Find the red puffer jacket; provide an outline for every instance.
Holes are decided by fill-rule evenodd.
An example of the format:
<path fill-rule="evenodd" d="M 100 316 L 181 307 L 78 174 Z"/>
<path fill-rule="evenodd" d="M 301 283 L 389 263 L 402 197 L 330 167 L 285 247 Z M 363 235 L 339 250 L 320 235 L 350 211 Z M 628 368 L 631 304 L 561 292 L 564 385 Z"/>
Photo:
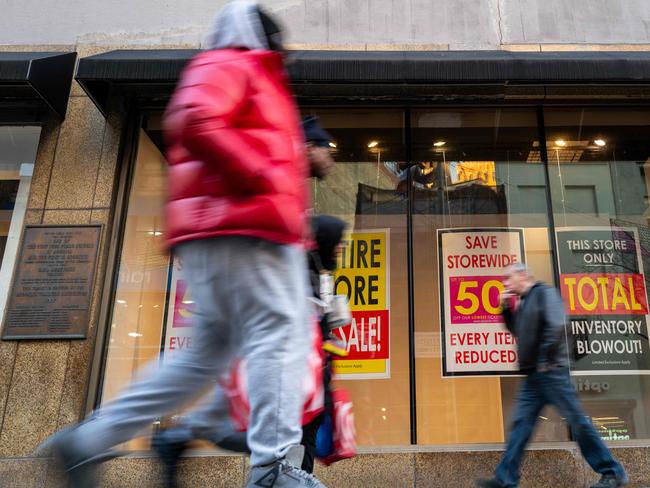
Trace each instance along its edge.
<path fill-rule="evenodd" d="M 300 243 L 306 233 L 307 181 L 308 173 L 303 132 L 299 124 L 299 114 L 289 86 L 281 55 L 272 51 L 227 49 L 203 52 L 192 60 L 184 71 L 164 117 L 165 138 L 168 145 L 167 158 L 169 162 L 167 220 L 168 241 L 171 246 L 187 241 L 225 235 L 252 236 L 280 243 Z"/>

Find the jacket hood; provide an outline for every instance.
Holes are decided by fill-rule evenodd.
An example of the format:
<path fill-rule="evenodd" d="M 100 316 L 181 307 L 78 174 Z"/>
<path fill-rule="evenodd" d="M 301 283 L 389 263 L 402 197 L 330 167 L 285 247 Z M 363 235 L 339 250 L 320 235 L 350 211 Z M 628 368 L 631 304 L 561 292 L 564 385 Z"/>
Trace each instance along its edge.
<path fill-rule="evenodd" d="M 226 4 L 215 16 L 207 33 L 205 43 L 207 49 L 245 48 L 250 50 L 257 49 L 270 49 L 259 14 L 257 3 L 250 0 L 235 0 Z"/>

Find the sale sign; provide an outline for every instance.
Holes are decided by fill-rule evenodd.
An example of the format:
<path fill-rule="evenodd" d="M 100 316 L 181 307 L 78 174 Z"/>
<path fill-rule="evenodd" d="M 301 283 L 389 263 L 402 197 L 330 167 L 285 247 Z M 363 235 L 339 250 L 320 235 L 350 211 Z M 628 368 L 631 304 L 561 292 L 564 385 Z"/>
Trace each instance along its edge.
<path fill-rule="evenodd" d="M 638 233 L 636 228 L 585 227 L 557 228 L 556 234 L 560 274 L 560 289 L 566 306 L 568 318 L 567 336 L 573 351 L 574 364 L 572 375 L 603 374 L 650 374 L 650 361 L 648 335 L 648 302 Z"/>
<path fill-rule="evenodd" d="M 187 282 L 180 277 L 181 261 L 175 257 L 172 266 L 169 293 L 169 299 L 167 311 L 167 323 L 165 331 L 165 341 L 163 361 L 176 351 L 182 350 L 191 347 L 191 333 L 193 302 L 191 295 L 191 290 L 187 287 Z"/>
<path fill-rule="evenodd" d="M 377 379 L 390 377 L 390 334 L 389 229 L 359 230 L 352 233 L 343 242 L 343 248 L 338 261 L 338 266 L 335 276 L 335 294 L 348 295 L 352 319 L 350 324 L 335 330 L 335 334 L 345 342 L 348 356 L 333 361 L 333 370 L 337 379 Z"/>
<path fill-rule="evenodd" d="M 518 374 L 516 340 L 505 327 L 501 314 L 499 294 L 504 290 L 503 271 L 509 265 L 516 262 L 525 262 L 523 229 L 501 228 L 456 228 L 438 230 L 438 250 L 440 290 L 441 327 L 443 339 L 443 353 L 442 372 L 443 376 L 496 375 Z"/>
<path fill-rule="evenodd" d="M 450 278 L 450 297 L 456 297 L 456 302 L 454 306 L 451 310 L 451 324 L 488 323 L 501 323 L 502 321 L 498 304 L 500 294 L 504 288 L 500 276 L 475 276 L 470 279 L 460 276 L 455 276 Z M 480 295 L 475 294 L 472 290 L 480 290 Z M 462 305 L 465 299 L 469 300 L 468 305 Z M 498 306 L 494 306 L 495 302 Z"/>

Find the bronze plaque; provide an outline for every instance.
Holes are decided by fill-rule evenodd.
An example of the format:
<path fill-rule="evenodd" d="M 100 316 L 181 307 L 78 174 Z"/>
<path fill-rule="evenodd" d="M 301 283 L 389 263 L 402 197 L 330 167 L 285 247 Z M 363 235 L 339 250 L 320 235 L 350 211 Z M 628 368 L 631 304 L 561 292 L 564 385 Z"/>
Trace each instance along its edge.
<path fill-rule="evenodd" d="M 75 226 L 26 226 L 4 322 L 3 340 L 34 339 L 84 339 L 87 334 L 90 307 L 101 232 L 101 225 Z"/>

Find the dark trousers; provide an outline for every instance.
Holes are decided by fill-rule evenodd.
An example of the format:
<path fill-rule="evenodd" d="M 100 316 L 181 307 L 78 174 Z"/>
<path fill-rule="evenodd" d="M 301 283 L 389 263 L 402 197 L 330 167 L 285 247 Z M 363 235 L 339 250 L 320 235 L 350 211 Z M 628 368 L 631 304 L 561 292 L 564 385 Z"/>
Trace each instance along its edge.
<path fill-rule="evenodd" d="M 323 415 L 322 413 L 308 424 L 304 425 L 302 429 L 303 433 L 301 444 L 305 447 L 305 451 L 301 469 L 309 473 L 313 473 L 315 455 L 316 451 L 316 443 L 317 433 L 323 419 Z"/>
<path fill-rule="evenodd" d="M 526 377 L 518 393 L 514 413 L 512 429 L 509 435 L 505 452 L 495 472 L 497 480 L 504 486 L 517 487 L 519 480 L 519 470 L 525 448 L 531 436 L 542 408 L 549 404 L 554 406 L 569 424 L 573 438 L 578 444 L 582 454 L 593 470 L 601 474 L 612 474 L 620 478 L 625 478 L 625 472 L 621 464 L 616 461 L 581 408 L 576 392 L 570 380 L 568 368 L 558 368 L 543 373 L 533 372 Z"/>

